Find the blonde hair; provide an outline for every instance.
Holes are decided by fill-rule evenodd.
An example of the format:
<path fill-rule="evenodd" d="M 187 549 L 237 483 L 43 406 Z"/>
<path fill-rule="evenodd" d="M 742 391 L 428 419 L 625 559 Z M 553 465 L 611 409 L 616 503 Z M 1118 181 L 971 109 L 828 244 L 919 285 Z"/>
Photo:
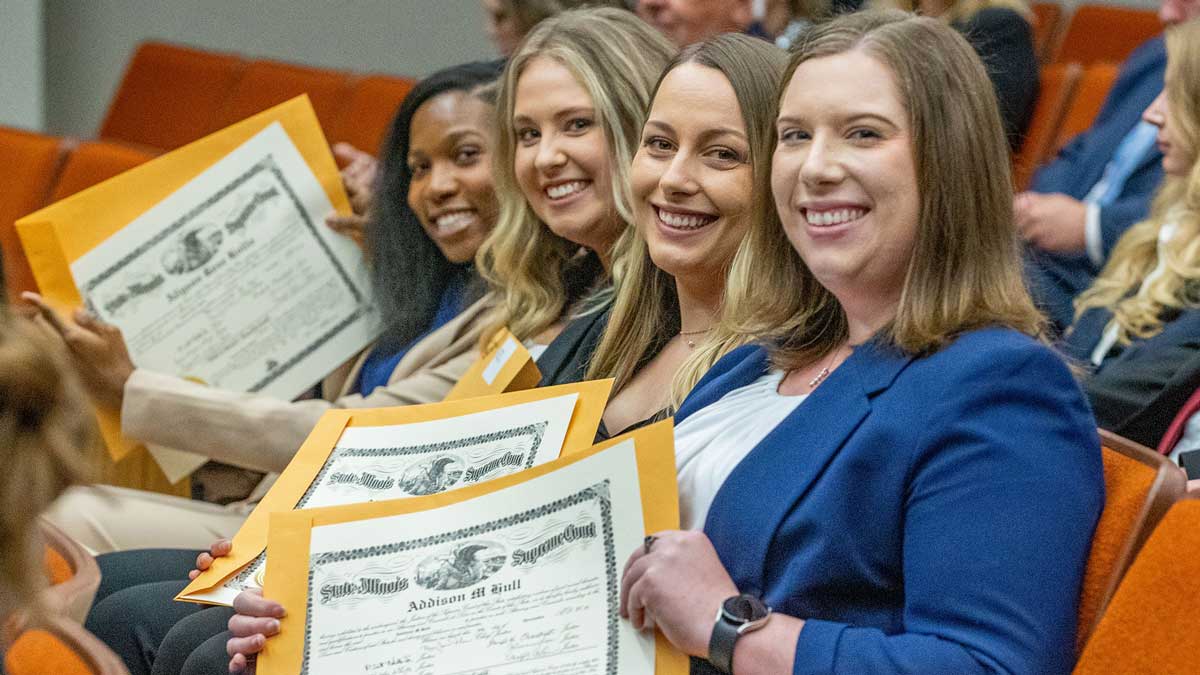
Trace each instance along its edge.
<path fill-rule="evenodd" d="M 1076 300 L 1076 318 L 1091 308 L 1111 308 L 1120 344 L 1151 337 L 1162 330 L 1164 313 L 1186 307 L 1200 306 L 1200 162 L 1196 159 L 1200 150 L 1200 20 L 1194 20 L 1167 30 L 1167 123 L 1172 133 L 1192 155 L 1192 166 L 1187 176 L 1168 176 L 1155 199 L 1149 218 L 1131 227 L 1118 241 L 1100 275 Z M 1163 273 L 1152 280 L 1139 292 L 1142 283 L 1159 262 L 1158 238 L 1161 227 L 1172 222 L 1176 230 L 1163 251 L 1165 256 Z"/>
<path fill-rule="evenodd" d="M 93 448 L 93 427 L 85 400 L 60 344 L 25 319 L 13 316 L 8 310 L 0 307 L 0 451 L 4 469 L 0 474 L 0 616 L 19 608 L 38 613 L 36 590 L 44 584 L 41 550 L 35 545 L 36 517 L 71 484 L 85 477 L 85 449 Z"/>
<path fill-rule="evenodd" d="M 837 18 L 810 31 L 800 42 L 782 82 L 781 99 L 798 65 L 810 60 L 860 50 L 889 67 L 909 118 L 917 186 L 921 186 L 917 232 L 895 316 L 879 337 L 900 351 L 917 356 L 934 352 L 965 331 L 997 324 L 1043 338 L 1045 323 L 1031 300 L 1022 277 L 1018 241 L 1012 216 L 1012 190 L 1008 168 L 1008 149 L 993 88 L 976 53 L 961 35 L 938 20 L 892 11 L 869 11 Z M 734 259 L 728 287 L 726 320 L 730 329 L 771 343 L 773 364 L 788 370 L 804 366 L 830 353 L 849 337 L 846 317 L 837 299 L 814 278 L 781 229 L 752 231 Z"/>
<path fill-rule="evenodd" d="M 646 224 L 636 223 L 629 238 L 625 273 L 617 287 L 612 313 L 588 370 L 587 379 L 616 378 L 614 391 L 619 391 L 679 330 L 679 306 L 674 278 L 653 264 L 641 230 Z M 654 88 L 655 95 L 666 75 L 680 65 L 695 63 L 721 72 L 733 87 L 747 133 L 753 180 L 751 228 L 779 226 L 771 200 L 769 179 L 775 106 L 774 101 L 787 60 L 784 52 L 761 40 L 742 35 L 724 34 L 686 48 L 666 67 Z M 679 368 L 671 384 L 669 405 L 674 409 L 716 360 L 744 341 L 743 336 L 723 331 L 718 324 Z"/>
<path fill-rule="evenodd" d="M 517 140 L 512 121 L 517 83 L 525 68 L 535 58 L 550 58 L 568 69 L 589 94 L 608 145 L 613 174 L 611 199 L 617 216 L 626 224 L 632 221 L 627 171 L 636 148 L 655 79 L 675 51 L 665 38 L 630 12 L 609 8 L 567 11 L 538 25 L 514 52 L 504 71 L 497 106 L 498 129 L 494 172 L 500 211 L 497 224 L 476 255 L 478 272 L 489 284 L 497 305 L 490 322 L 494 328 L 484 332 L 485 337 L 505 325 L 520 339 L 530 338 L 560 320 L 572 299 L 568 295 L 563 277 L 581 247 L 555 234 L 537 217 L 520 191 L 513 165 Z M 619 242 L 612 257 L 614 277 L 620 274 Z"/>

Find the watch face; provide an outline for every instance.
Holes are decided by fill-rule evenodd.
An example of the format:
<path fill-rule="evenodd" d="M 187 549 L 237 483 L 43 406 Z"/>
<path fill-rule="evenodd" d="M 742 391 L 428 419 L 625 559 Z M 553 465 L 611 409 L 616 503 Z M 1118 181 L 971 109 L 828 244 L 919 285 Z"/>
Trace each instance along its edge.
<path fill-rule="evenodd" d="M 722 611 L 727 619 L 738 624 L 749 623 L 763 619 L 770 613 L 768 607 L 754 595 L 742 594 L 727 599 L 723 604 Z"/>

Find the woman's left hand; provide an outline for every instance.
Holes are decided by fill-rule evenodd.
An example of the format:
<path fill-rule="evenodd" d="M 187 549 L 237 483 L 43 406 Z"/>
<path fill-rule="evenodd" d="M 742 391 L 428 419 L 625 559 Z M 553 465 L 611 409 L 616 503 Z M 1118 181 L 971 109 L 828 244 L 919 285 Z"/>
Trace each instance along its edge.
<path fill-rule="evenodd" d="M 738 590 L 723 566 L 707 536 L 697 531 L 664 531 L 656 534 L 648 552 L 640 546 L 627 562 L 622 582 L 621 613 L 638 630 L 659 628 L 676 648 L 690 655 L 706 657 L 716 614 L 725 599 L 737 594 Z"/>

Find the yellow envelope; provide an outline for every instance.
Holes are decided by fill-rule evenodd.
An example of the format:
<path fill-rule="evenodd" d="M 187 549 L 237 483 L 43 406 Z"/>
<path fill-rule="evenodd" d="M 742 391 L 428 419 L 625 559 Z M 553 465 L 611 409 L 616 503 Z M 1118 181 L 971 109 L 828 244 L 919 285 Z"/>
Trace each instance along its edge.
<path fill-rule="evenodd" d="M 350 213 L 350 207 L 340 179 L 337 167 L 308 97 L 302 95 L 130 170 L 18 220 L 16 227 L 40 292 L 57 308 L 67 310 L 79 307 L 82 302 L 70 271 L 71 264 L 271 124 L 279 122 L 316 176 L 335 208 L 341 213 Z M 98 407 L 97 412 L 102 435 L 113 459 L 118 461 L 139 446 L 120 435 L 119 410 Z"/>
<path fill-rule="evenodd" d="M 673 420 L 664 420 L 594 446 L 590 449 L 520 472 L 456 490 L 434 495 L 352 505 L 276 513 L 271 515 L 268 547 L 272 562 L 267 568 L 264 595 L 280 602 L 289 611 L 281 621 L 280 633 L 268 640 L 258 659 L 259 675 L 293 675 L 300 671 L 304 648 L 311 530 L 315 527 L 423 511 L 462 502 L 525 482 L 565 467 L 629 440 L 634 440 L 646 534 L 679 527 L 679 518 L 674 449 Z M 677 652 L 660 632 L 657 636 L 656 675 L 684 675 L 690 670 L 687 655 Z"/>
<path fill-rule="evenodd" d="M 574 393 L 579 395 L 562 448 L 563 455 L 585 450 L 591 447 L 612 387 L 612 379 L 567 384 L 504 394 L 430 404 L 376 409 L 336 409 L 325 412 L 292 460 L 234 537 L 230 554 L 215 560 L 212 566 L 194 580 L 177 596 L 175 600 L 203 602 L 186 597 L 214 590 L 252 561 L 266 549 L 269 515 L 281 511 L 292 511 L 319 473 L 346 428 L 407 424 L 456 417 L 502 407 L 534 402 Z"/>
<path fill-rule="evenodd" d="M 507 391 L 519 391 L 536 388 L 542 376 L 531 354 L 517 338 L 506 328 L 501 328 L 488 342 L 485 352 L 466 372 L 443 400 L 449 401 L 496 394 Z"/>

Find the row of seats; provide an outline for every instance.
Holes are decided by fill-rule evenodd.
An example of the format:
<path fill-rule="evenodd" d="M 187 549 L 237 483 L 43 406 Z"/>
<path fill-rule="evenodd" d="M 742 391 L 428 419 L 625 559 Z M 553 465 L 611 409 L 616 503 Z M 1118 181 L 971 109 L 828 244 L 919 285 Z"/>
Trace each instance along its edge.
<path fill-rule="evenodd" d="M 383 140 L 395 110 L 416 81 L 410 78 L 385 75 L 360 75 L 344 71 L 308 67 L 268 60 L 249 60 L 237 55 L 207 51 L 158 42 L 147 42 L 140 45 L 130 61 L 96 137 L 164 151 L 174 149 L 306 92 L 330 142 L 346 141 L 373 153 Z"/>
<path fill-rule="evenodd" d="M 1098 62 L 1085 66 L 1075 62 L 1050 64 L 1041 69 L 1039 95 L 1026 137 L 1020 150 L 1014 158 L 1014 184 L 1018 190 L 1026 188 L 1035 169 L 1053 156 L 1059 148 L 1076 135 L 1088 129 L 1101 108 L 1119 73 L 1119 65 L 1113 62 Z"/>
<path fill-rule="evenodd" d="M 14 226 L 16 220 L 44 206 L 62 199 L 136 166 L 156 156 L 158 151 L 133 147 L 110 141 L 77 141 L 69 139 L 0 127 L 0 166 L 20 168 L 6 173 L 4 190 L 0 190 L 0 254 L 3 260 L 5 286 L 10 301 L 15 301 L 23 290 L 36 290 L 33 278 Z"/>
<path fill-rule="evenodd" d="M 1142 43 L 1161 32 L 1162 27 L 1155 11 L 1100 5 L 1081 5 L 1067 16 L 1064 6 L 1058 3 L 1040 2 L 1032 5 L 1035 20 L 1034 31 L 1035 48 L 1042 64 L 1078 62 L 1085 66 L 1104 61 L 1122 62 Z M 1095 39 L 1102 35 L 1104 40 Z"/>

